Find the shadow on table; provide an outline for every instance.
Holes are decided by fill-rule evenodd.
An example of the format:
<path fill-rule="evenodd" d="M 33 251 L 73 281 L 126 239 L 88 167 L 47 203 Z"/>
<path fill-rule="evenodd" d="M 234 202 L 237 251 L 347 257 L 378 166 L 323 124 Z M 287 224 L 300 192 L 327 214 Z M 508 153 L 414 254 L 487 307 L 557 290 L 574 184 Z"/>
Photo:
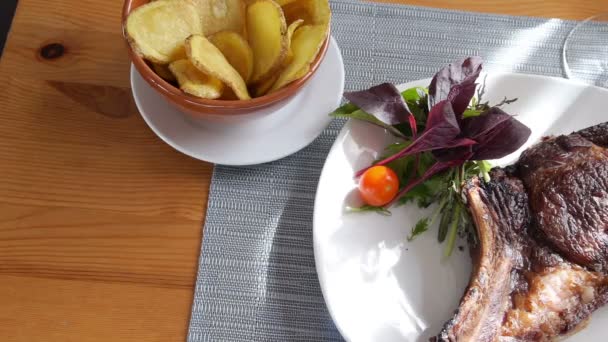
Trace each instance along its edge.
<path fill-rule="evenodd" d="M 0 2 L 0 58 L 1 58 L 3 50 L 6 40 L 11 24 L 17 4 L 17 0 L 4 0 Z"/>

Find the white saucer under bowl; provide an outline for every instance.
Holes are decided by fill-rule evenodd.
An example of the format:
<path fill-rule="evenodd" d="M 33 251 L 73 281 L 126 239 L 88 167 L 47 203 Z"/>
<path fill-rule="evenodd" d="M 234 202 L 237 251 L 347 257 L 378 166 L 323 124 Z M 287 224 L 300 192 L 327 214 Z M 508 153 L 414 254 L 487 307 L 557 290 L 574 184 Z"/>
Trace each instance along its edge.
<path fill-rule="evenodd" d="M 331 120 L 328 114 L 336 108 L 340 103 L 344 87 L 344 66 L 338 45 L 332 36 L 327 53 L 316 73 L 294 97 L 284 102 L 256 113 L 226 118 L 196 119 L 176 109 L 146 83 L 135 68 L 131 65 L 131 86 L 135 102 L 142 116 L 151 129 L 164 141 L 177 150 L 194 158 L 214 163 L 228 165 L 250 165 L 273 161 L 295 153 L 309 144 L 325 129 Z"/>

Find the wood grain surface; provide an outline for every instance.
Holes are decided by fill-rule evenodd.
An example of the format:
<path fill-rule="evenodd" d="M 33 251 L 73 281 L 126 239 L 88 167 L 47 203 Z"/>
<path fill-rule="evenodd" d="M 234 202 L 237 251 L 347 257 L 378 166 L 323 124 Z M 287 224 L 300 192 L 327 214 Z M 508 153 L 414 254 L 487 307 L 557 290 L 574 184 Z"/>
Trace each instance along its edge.
<path fill-rule="evenodd" d="M 147 127 L 134 107 L 129 88 L 129 63 L 120 31 L 121 0 L 20 0 L 14 21 L 0 65 L 0 214 L 0 341 L 183 341 L 186 337 L 212 165 L 181 155 L 160 141 Z M 523 0 L 509 1 L 487 0 L 413 0 L 396 2 L 486 12 L 579 19 L 608 9 L 608 0 Z"/>

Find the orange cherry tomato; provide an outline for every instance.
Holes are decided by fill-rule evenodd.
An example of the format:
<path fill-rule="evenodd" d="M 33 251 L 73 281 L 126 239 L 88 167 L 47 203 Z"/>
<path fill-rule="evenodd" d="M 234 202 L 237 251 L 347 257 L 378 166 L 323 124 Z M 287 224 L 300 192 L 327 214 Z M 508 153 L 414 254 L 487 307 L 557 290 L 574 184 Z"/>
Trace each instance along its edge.
<path fill-rule="evenodd" d="M 381 206 L 387 204 L 394 198 L 398 191 L 399 187 L 399 181 L 397 176 L 393 170 L 385 166 L 373 166 L 362 175 L 359 182 L 359 193 L 364 202 L 372 206 Z"/>

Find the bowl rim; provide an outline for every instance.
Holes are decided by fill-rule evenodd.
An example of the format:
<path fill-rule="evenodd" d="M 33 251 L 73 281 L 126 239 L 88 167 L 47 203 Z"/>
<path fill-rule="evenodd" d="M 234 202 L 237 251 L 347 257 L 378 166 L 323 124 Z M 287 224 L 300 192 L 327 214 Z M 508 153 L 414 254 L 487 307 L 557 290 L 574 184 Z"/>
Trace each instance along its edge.
<path fill-rule="evenodd" d="M 254 109 L 270 105 L 294 95 L 313 75 L 316 71 L 324 58 L 328 49 L 331 35 L 331 24 L 329 24 L 327 35 L 310 67 L 309 71 L 302 77 L 288 84 L 281 89 L 269 94 L 246 100 L 230 100 L 208 99 L 200 98 L 187 94 L 177 87 L 174 86 L 156 74 L 141 55 L 135 52 L 129 41 L 126 31 L 126 21 L 129 14 L 135 9 L 132 5 L 135 0 L 125 0 L 123 4 L 122 15 L 122 32 L 131 61 L 147 83 L 168 97 L 176 97 L 190 105 L 207 108 L 236 109 Z M 235 116 L 240 113 L 234 113 Z"/>

